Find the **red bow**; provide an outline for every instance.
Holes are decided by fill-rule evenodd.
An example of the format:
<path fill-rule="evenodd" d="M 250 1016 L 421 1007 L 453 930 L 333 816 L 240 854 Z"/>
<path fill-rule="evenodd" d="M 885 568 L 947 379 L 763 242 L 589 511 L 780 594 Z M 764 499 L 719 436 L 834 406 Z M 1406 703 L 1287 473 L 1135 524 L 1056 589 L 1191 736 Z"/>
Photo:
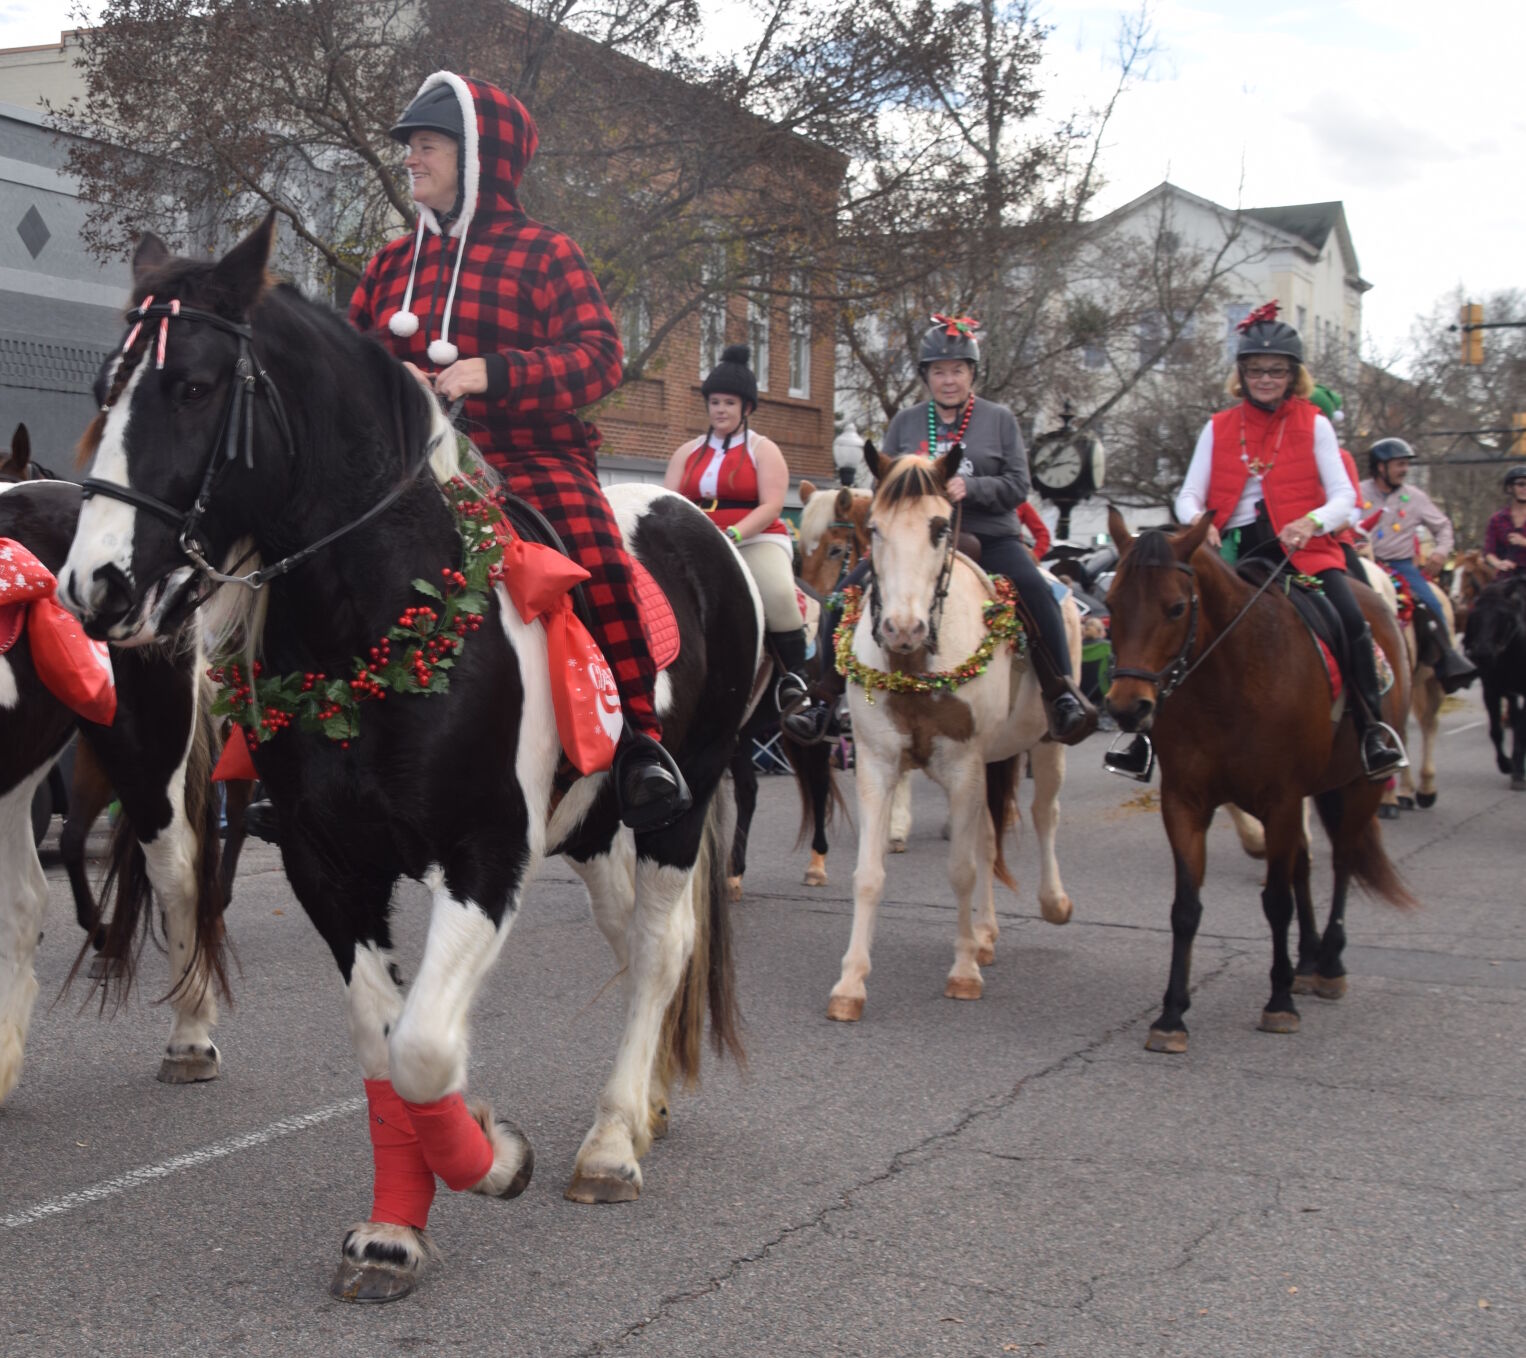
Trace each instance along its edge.
<path fill-rule="evenodd" d="M 1271 322 L 1276 320 L 1281 310 L 1278 301 L 1274 299 L 1249 313 L 1237 326 L 1238 331 L 1245 333 L 1251 326 L 1261 322 Z"/>
<path fill-rule="evenodd" d="M 79 714 L 98 724 L 111 725 L 117 703 L 111 664 L 106 645 L 86 638 L 77 620 L 56 602 L 56 580 L 50 571 L 20 542 L 0 537 L 0 652 L 10 647 L 20 635 L 24 621 L 32 659 L 38 677 L 57 698 Z"/>
<path fill-rule="evenodd" d="M 953 317 L 934 313 L 931 319 L 934 324 L 943 326 L 946 337 L 955 338 L 961 336 L 971 336 L 980 324 L 976 319 L 966 316 Z"/>

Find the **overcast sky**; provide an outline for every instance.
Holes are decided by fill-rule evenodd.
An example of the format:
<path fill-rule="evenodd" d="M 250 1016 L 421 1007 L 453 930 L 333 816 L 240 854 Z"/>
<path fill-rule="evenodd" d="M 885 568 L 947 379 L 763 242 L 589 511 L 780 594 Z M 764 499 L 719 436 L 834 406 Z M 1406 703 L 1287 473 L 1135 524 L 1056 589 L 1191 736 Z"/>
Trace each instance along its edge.
<path fill-rule="evenodd" d="M 1104 211 L 1168 178 L 1185 189 L 1227 205 L 1263 206 L 1343 199 L 1363 275 L 1374 287 L 1364 298 L 1364 323 L 1373 358 L 1384 359 L 1402 346 L 1414 317 L 1458 285 L 1475 295 L 1526 284 L 1520 254 L 1526 203 L 1526 105 L 1519 66 L 1526 50 L 1526 6 L 1506 0 L 1281 0 L 1151 0 L 1158 54 L 1150 79 L 1128 94 L 1106 139 Z M 1046 68 L 1053 116 L 1104 98 L 1111 85 L 1119 7 L 1068 0 L 1036 0 L 1036 11 L 1054 27 Z M 56 42 L 63 5 L 50 0 L 0 0 L 0 47 Z"/>

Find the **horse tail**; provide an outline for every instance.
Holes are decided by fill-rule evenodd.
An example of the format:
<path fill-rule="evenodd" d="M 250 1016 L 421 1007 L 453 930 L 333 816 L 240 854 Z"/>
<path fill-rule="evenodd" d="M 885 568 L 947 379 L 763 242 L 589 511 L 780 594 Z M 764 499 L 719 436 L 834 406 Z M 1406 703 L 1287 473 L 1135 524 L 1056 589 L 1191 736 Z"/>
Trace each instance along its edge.
<path fill-rule="evenodd" d="M 685 972 L 665 1015 L 663 1048 L 667 1070 L 679 1073 L 685 1086 L 696 1084 L 699 1078 L 706 1008 L 709 1012 L 711 1044 L 719 1054 L 729 1051 L 741 1066 L 747 1061 L 741 1040 L 741 1021 L 737 998 L 726 879 L 729 805 L 725 781 L 716 785 L 704 821 L 698 857 L 686 892 L 694 917 L 694 943 Z"/>
<path fill-rule="evenodd" d="M 801 804 L 801 816 L 795 843 L 797 849 L 816 831 L 818 813 L 823 833 L 832 826 L 839 811 L 847 818 L 851 815 L 831 764 L 832 743 L 823 741 L 808 745 L 797 744 L 786 736 L 781 742 L 794 778 Z"/>
<path fill-rule="evenodd" d="M 1345 798 L 1338 789 L 1315 797 L 1316 806 L 1331 841 L 1335 870 L 1346 872 L 1375 896 L 1400 909 L 1418 909 L 1421 903 L 1409 890 L 1386 853 L 1377 821 L 1370 813 L 1356 825 L 1347 813 Z"/>
<path fill-rule="evenodd" d="M 1005 861 L 1004 854 L 1005 831 L 1010 819 L 1016 819 L 1019 814 L 1016 801 L 1017 772 L 1021 756 L 1014 756 L 1006 760 L 985 764 L 986 802 L 995 834 L 995 851 L 993 870 L 994 876 L 1010 889 L 1016 891 L 1017 885 Z"/>

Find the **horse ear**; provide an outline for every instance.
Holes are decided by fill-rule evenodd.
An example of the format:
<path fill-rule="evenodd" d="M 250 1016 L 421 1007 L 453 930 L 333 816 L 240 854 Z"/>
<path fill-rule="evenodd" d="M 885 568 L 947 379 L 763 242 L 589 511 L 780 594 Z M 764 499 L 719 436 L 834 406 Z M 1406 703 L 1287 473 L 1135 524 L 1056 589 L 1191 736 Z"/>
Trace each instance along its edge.
<path fill-rule="evenodd" d="M 1129 530 L 1123 515 L 1116 506 L 1110 503 L 1108 507 L 1108 529 L 1113 542 L 1119 553 L 1120 559 L 1130 551 L 1134 544 L 1134 536 Z"/>
<path fill-rule="evenodd" d="M 20 422 L 11 438 L 9 462 L 12 468 L 18 471 L 25 467 L 29 461 L 30 455 L 29 433 L 25 422 Z"/>
<path fill-rule="evenodd" d="M 887 469 L 892 459 L 882 457 L 871 440 L 866 439 L 863 446 L 863 456 L 864 462 L 876 484 Z"/>
<path fill-rule="evenodd" d="M 139 240 L 132 257 L 132 269 L 135 283 L 140 282 L 148 275 L 159 269 L 171 259 L 171 254 L 164 241 L 152 232 L 146 232 Z"/>
<path fill-rule="evenodd" d="M 1173 553 L 1179 561 L 1188 561 L 1205 539 L 1208 531 L 1213 522 L 1216 511 L 1210 508 L 1199 515 L 1185 533 L 1177 535 L 1172 541 Z"/>
<path fill-rule="evenodd" d="M 959 469 L 964 459 L 965 451 L 962 443 L 956 443 L 938 460 L 937 469 L 944 485 L 959 474 Z"/>
<path fill-rule="evenodd" d="M 266 271 L 273 243 L 276 213 L 273 208 L 253 232 L 224 256 L 214 268 L 214 278 L 230 295 L 233 305 L 242 311 L 247 311 L 265 288 L 268 280 Z"/>
<path fill-rule="evenodd" d="M 799 484 L 799 496 L 802 506 L 808 502 L 817 489 L 812 482 L 803 478 Z"/>
<path fill-rule="evenodd" d="M 840 520 L 845 520 L 851 517 L 854 498 L 852 490 L 847 487 L 843 487 L 838 490 L 835 500 L 834 507 L 835 517 Z"/>

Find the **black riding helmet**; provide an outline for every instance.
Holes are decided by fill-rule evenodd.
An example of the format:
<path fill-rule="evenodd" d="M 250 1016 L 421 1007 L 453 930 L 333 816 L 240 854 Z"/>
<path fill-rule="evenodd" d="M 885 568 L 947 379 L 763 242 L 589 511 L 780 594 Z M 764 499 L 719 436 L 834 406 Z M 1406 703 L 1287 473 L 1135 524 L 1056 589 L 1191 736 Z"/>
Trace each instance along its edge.
<path fill-rule="evenodd" d="M 979 342 L 974 332 L 978 327 L 978 322 L 968 317 L 934 316 L 930 327 L 924 332 L 919 346 L 918 361 L 918 375 L 925 378 L 928 365 L 938 360 L 966 360 L 975 368 L 979 360 Z"/>
<path fill-rule="evenodd" d="M 1236 353 L 1236 362 L 1242 364 L 1249 358 L 1259 354 L 1286 356 L 1302 366 L 1303 362 L 1303 348 L 1301 339 L 1296 329 L 1277 319 L 1279 304 L 1274 300 L 1250 313 L 1239 325 L 1240 335 Z"/>
<path fill-rule="evenodd" d="M 1411 446 L 1403 439 L 1391 437 L 1378 440 L 1369 448 L 1368 457 L 1370 470 L 1375 474 L 1379 465 L 1396 460 L 1412 460 L 1417 456 Z"/>
<path fill-rule="evenodd" d="M 1508 469 L 1503 480 L 1503 488 L 1508 492 L 1517 481 L 1526 481 L 1526 464 L 1518 464 Z"/>
<path fill-rule="evenodd" d="M 449 82 L 442 82 L 419 94 L 406 109 L 389 134 L 393 139 L 406 146 L 412 133 L 425 130 L 436 131 L 452 137 L 459 143 L 464 141 L 465 134 L 461 104 L 456 92 Z"/>

